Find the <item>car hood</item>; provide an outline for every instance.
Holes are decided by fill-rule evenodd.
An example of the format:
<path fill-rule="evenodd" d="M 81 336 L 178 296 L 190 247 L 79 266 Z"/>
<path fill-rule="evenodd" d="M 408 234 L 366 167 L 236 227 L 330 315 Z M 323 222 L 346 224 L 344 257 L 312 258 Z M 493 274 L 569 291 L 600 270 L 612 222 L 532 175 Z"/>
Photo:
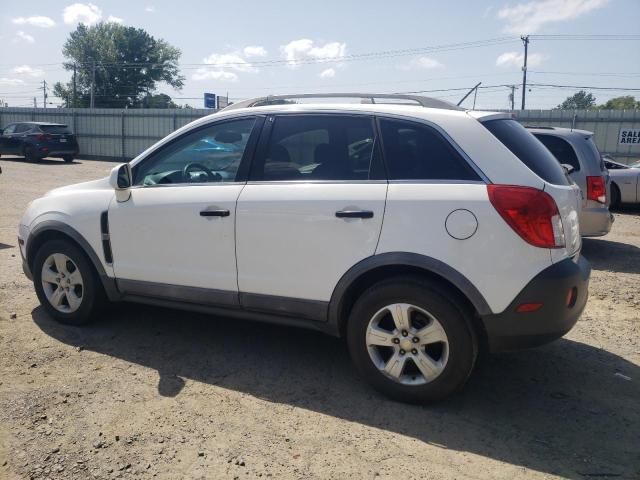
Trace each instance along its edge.
<path fill-rule="evenodd" d="M 47 192 L 44 196 L 46 197 L 69 193 L 73 191 L 92 190 L 112 189 L 108 179 L 110 178 L 106 177 L 101 179 L 78 183 L 66 186 L 53 189 Z"/>

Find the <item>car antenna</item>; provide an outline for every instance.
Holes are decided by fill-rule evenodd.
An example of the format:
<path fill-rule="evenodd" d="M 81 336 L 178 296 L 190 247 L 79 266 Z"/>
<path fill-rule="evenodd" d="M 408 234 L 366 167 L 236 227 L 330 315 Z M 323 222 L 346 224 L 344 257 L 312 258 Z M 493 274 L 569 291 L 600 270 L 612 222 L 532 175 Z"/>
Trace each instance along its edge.
<path fill-rule="evenodd" d="M 483 82 L 479 82 L 472 88 L 471 88 L 457 104 L 457 106 L 460 106 L 463 102 L 470 94 L 478 89 L 478 88 L 482 83 Z"/>

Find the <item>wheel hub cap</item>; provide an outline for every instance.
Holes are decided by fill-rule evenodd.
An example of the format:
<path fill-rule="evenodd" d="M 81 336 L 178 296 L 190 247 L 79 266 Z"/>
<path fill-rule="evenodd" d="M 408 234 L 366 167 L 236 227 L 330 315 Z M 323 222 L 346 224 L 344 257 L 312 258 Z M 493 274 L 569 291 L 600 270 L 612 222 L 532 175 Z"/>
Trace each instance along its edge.
<path fill-rule="evenodd" d="M 76 264 L 66 255 L 60 253 L 56 253 L 49 256 L 43 264 L 41 274 L 42 287 L 45 295 L 49 303 L 58 311 L 65 313 L 72 313 L 78 309 L 82 303 L 84 292 L 83 278 Z"/>
<path fill-rule="evenodd" d="M 366 335 L 367 350 L 372 361 L 382 374 L 396 382 L 405 385 L 422 385 L 433 381 L 445 370 L 449 356 L 449 343 L 446 333 L 437 318 L 422 308 L 409 304 L 398 303 L 386 306 L 377 312 L 370 320 Z"/>

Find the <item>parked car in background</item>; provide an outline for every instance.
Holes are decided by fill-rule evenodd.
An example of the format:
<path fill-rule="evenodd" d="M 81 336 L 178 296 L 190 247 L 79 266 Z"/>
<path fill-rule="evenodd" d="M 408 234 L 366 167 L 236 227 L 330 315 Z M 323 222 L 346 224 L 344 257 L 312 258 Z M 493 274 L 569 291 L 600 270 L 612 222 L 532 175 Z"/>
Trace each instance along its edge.
<path fill-rule="evenodd" d="M 610 155 L 603 155 L 603 161 L 611 178 L 611 207 L 614 208 L 624 204 L 629 204 L 640 203 L 640 163 L 630 165 L 626 165 L 616 161 Z"/>
<path fill-rule="evenodd" d="M 66 162 L 72 162 L 78 153 L 79 149 L 76 137 L 65 124 L 42 122 L 19 122 L 9 124 L 3 128 L 0 134 L 0 154 L 15 155 L 24 157 L 30 161 L 38 161 L 46 157 L 56 157 L 61 158 Z"/>
<path fill-rule="evenodd" d="M 235 325 L 242 318 L 312 328 L 346 339 L 353 360 L 365 380 L 394 399 L 416 402 L 441 399 L 462 388 L 471 373 L 479 350 L 506 351 L 542 344 L 568 333 L 579 317 L 587 300 L 590 265 L 582 256 L 579 224 L 580 193 L 548 150 L 507 113 L 468 111 L 437 99 L 399 95 L 319 94 L 308 96 L 381 98 L 389 103 L 354 104 L 346 102 L 272 105 L 273 97 L 244 101 L 178 129 L 128 163 L 115 167 L 107 178 L 59 188 L 32 202 L 21 219 L 18 239 L 25 269 L 45 310 L 58 321 L 78 325 L 90 321 L 101 312 L 103 301 L 131 301 L 210 312 Z"/>
<path fill-rule="evenodd" d="M 568 170 L 570 178 L 580 187 L 582 194 L 582 209 L 580 215 L 580 230 L 582 236 L 589 237 L 606 235 L 610 231 L 614 218 L 608 209 L 609 187 L 609 175 L 605 167 L 600 154 L 592 139 L 593 133 L 588 131 L 565 128 L 549 127 L 527 127 L 529 131 L 545 145 L 562 165 Z"/>

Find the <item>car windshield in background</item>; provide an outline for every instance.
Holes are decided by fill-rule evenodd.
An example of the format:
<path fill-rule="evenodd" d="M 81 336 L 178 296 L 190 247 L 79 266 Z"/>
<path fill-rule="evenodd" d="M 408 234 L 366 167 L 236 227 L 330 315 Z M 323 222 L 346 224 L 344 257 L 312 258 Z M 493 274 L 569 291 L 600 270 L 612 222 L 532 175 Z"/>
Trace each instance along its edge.
<path fill-rule="evenodd" d="M 65 125 L 38 125 L 39 129 L 44 133 L 51 134 L 71 134 L 71 132 L 69 128 Z"/>
<path fill-rule="evenodd" d="M 484 126 L 529 168 L 544 180 L 552 184 L 559 185 L 568 185 L 570 184 L 560 164 L 550 151 L 532 134 L 525 129 L 522 125 L 515 120 L 509 119 L 483 121 Z"/>

